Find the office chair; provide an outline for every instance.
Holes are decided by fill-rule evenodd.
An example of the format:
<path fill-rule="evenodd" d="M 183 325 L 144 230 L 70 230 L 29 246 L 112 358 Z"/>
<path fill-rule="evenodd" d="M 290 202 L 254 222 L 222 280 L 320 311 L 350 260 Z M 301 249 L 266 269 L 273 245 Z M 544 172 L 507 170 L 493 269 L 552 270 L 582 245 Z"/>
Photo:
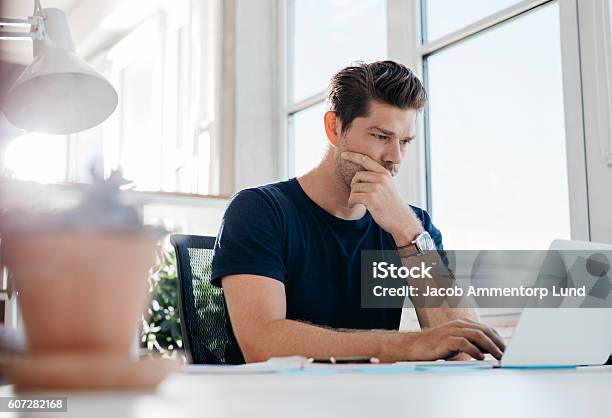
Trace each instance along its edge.
<path fill-rule="evenodd" d="M 231 328 L 222 289 L 211 285 L 211 267 L 215 237 L 188 235 L 172 234 L 170 240 L 176 252 L 178 280 L 178 306 L 181 323 L 181 328 L 184 348 L 188 359 L 192 364 L 243 364 L 244 360 Z"/>

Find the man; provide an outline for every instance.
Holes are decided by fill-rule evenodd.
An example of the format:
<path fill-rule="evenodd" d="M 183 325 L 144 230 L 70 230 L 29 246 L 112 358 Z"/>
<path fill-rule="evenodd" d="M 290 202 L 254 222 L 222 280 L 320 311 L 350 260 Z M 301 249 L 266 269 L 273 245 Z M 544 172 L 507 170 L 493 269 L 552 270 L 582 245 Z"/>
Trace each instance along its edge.
<path fill-rule="evenodd" d="M 372 356 L 386 362 L 405 360 L 430 360 L 453 357 L 460 353 L 480 360 L 488 352 L 499 359 L 504 348 L 503 341 L 494 330 L 477 322 L 477 315 L 470 309 L 417 308 L 416 312 L 423 332 L 398 332 L 402 309 L 363 309 L 360 305 L 360 254 L 362 250 L 404 250 L 417 247 L 417 239 L 430 237 L 438 250 L 442 250 L 442 237 L 425 211 L 402 203 L 392 177 L 396 174 L 410 142 L 414 141 L 418 113 L 426 104 L 426 93 L 419 79 L 405 66 L 391 61 L 362 63 L 342 69 L 333 76 L 329 87 L 324 124 L 329 146 L 321 162 L 302 177 L 244 190 L 235 195 L 225 213 L 216 244 L 212 269 L 213 283 L 223 288 L 233 332 L 246 362 L 263 361 L 274 356 L 303 355 L 309 357 Z"/>

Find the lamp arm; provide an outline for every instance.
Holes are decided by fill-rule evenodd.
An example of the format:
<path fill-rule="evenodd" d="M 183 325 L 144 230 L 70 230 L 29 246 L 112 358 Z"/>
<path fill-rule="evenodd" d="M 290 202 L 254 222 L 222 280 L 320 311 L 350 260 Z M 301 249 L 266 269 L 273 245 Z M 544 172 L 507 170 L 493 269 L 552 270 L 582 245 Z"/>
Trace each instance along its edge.
<path fill-rule="evenodd" d="M 9 27 L 31 27 L 32 31 L 28 33 L 24 32 L 8 32 L 0 31 L 0 39 L 12 39 L 16 40 L 27 39 L 32 39 L 41 40 L 45 37 L 44 19 L 42 15 L 29 16 L 27 19 L 20 19 L 0 17 L 0 28 Z"/>
<path fill-rule="evenodd" d="M 28 17 L 30 18 L 24 19 L 8 18 L 0 17 L 0 26 L 5 26 L 24 27 L 31 26 L 35 24 L 33 17 Z"/>
<path fill-rule="evenodd" d="M 42 13 L 42 9 L 41 5 L 40 0 L 35 0 L 34 11 L 33 10 L 33 15 L 41 15 Z"/>

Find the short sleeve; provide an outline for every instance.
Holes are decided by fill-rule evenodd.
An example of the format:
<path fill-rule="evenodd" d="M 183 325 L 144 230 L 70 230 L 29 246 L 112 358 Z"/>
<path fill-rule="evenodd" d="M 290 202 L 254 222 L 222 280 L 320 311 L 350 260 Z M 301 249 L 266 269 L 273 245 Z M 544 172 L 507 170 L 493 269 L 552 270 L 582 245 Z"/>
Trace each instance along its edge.
<path fill-rule="evenodd" d="M 257 189 L 245 189 L 234 196 L 224 214 L 218 235 L 215 244 L 212 266 L 212 284 L 221 288 L 221 279 L 225 276 L 239 274 L 251 274 L 269 277 L 284 282 L 286 271 L 286 267 L 284 262 L 283 237 L 280 213 L 275 207 L 273 200 L 262 191 Z"/>
<path fill-rule="evenodd" d="M 442 235 L 440 231 L 433 223 L 430 216 L 426 210 L 422 210 L 423 216 L 422 221 L 424 230 L 428 232 L 432 238 L 438 251 L 444 251 L 442 239 Z"/>
<path fill-rule="evenodd" d="M 444 249 L 442 239 L 442 235 L 439 229 L 435 227 L 430 216 L 427 211 L 417 207 L 411 206 L 411 207 L 421 222 L 425 231 L 429 233 L 433 240 L 438 253 L 440 256 L 443 262 L 449 269 L 452 277 L 454 278 L 454 264 L 452 266 L 447 253 Z"/>
<path fill-rule="evenodd" d="M 444 251 L 442 239 L 442 235 L 439 229 L 435 227 L 430 216 L 427 211 L 415 206 L 410 205 L 410 206 L 419 220 L 420 220 L 425 231 L 427 231 L 432 238 L 438 251 Z"/>

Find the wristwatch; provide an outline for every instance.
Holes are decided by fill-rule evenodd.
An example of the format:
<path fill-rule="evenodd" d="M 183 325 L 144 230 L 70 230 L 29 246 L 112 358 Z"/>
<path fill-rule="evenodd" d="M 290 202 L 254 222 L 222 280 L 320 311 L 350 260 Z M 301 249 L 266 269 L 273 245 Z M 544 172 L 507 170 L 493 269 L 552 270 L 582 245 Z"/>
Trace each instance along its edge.
<path fill-rule="evenodd" d="M 433 240 L 428 232 L 424 231 L 417 236 L 411 243 L 405 246 L 398 248 L 399 257 L 421 256 L 435 249 Z"/>

